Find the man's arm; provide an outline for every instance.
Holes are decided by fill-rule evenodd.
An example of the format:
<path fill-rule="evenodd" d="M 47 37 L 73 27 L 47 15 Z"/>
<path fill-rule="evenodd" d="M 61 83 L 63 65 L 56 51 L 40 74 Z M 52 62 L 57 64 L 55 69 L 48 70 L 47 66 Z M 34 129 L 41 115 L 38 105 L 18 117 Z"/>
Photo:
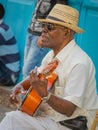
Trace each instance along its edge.
<path fill-rule="evenodd" d="M 72 115 L 76 108 L 76 104 L 75 106 L 73 103 L 66 100 L 62 98 L 56 96 L 52 94 L 48 101 L 47 102 L 53 109 L 60 113 L 65 115 L 69 117 Z"/>

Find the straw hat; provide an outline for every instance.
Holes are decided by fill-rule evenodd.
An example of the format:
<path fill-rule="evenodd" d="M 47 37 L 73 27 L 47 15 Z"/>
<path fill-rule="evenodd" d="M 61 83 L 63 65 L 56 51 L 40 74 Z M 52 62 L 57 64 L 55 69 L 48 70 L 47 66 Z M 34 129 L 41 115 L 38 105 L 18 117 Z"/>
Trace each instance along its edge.
<path fill-rule="evenodd" d="M 75 9 L 67 5 L 60 4 L 56 4 L 50 12 L 48 16 L 47 15 L 46 19 L 38 19 L 39 22 L 43 22 L 52 23 L 67 27 L 68 28 L 76 32 L 77 33 L 82 33 L 83 31 L 84 30 L 78 27 L 79 12 Z"/>

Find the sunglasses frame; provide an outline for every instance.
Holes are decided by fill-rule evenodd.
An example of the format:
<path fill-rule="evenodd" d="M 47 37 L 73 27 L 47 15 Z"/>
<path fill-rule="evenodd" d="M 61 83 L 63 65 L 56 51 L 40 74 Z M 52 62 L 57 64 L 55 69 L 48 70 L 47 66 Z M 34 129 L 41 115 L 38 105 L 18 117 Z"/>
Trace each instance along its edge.
<path fill-rule="evenodd" d="M 66 27 L 55 24 L 51 23 L 47 23 L 43 22 L 42 24 L 42 28 L 46 28 L 45 27 L 49 30 L 47 31 L 52 31 L 56 29 L 58 27 L 62 28 L 60 29 L 64 28 L 62 29 L 66 28 Z"/>
<path fill-rule="evenodd" d="M 42 23 L 42 28 L 46 28 L 45 27 L 49 30 L 47 31 L 52 31 L 56 29 L 54 24 L 48 23 Z"/>

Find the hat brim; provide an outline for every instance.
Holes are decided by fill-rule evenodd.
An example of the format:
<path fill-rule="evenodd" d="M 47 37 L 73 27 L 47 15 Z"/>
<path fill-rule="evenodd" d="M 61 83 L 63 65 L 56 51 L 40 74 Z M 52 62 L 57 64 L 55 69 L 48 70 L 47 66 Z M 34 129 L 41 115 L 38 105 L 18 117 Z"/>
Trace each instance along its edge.
<path fill-rule="evenodd" d="M 55 21 L 50 19 L 38 19 L 39 22 L 51 23 L 63 26 L 68 28 L 76 32 L 77 33 L 83 33 L 84 31 L 84 30 L 77 26 L 72 25 L 67 23 Z"/>

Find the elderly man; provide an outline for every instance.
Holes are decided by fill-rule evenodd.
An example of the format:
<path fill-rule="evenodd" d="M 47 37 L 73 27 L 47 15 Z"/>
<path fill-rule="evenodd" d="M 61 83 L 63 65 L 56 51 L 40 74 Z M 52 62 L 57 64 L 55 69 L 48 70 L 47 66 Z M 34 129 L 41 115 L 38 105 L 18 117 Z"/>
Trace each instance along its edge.
<path fill-rule="evenodd" d="M 42 35 L 42 47 L 51 48 L 52 50 L 47 54 L 43 60 L 40 68 L 35 68 L 25 80 L 15 86 L 10 95 L 10 99 L 12 103 L 17 102 L 16 95 L 22 90 L 29 90 L 24 99 L 18 110 L 13 112 L 7 113 L 0 125 L 0 130 L 9 130 L 7 129 L 14 130 L 53 130 L 68 130 L 72 129 L 85 130 L 88 128 L 90 130 L 95 113 L 98 108 L 98 98 L 96 94 L 95 68 L 92 61 L 88 55 L 77 45 L 74 39 L 74 33 L 81 33 L 84 31 L 78 27 L 78 20 L 79 14 L 77 10 L 71 7 L 66 5 L 56 4 L 49 14 L 46 19 L 39 19 L 43 26 Z M 30 97 L 30 102 L 27 103 L 31 105 L 29 106 L 31 107 L 23 106 L 26 102 L 26 97 Z M 29 113 L 29 108 L 34 112 Z M 37 110 L 32 110 L 36 106 Z M 34 99 L 32 105 L 31 99 Z M 27 95 L 32 92 L 30 96 Z M 36 95 L 36 98 L 33 97 Z M 37 105 L 34 104 L 39 104 Z"/>
<path fill-rule="evenodd" d="M 27 77 L 28 76 L 30 71 L 36 66 L 40 66 L 41 62 L 43 58 L 50 50 L 49 48 L 45 49 L 47 48 L 41 48 L 41 46 L 36 44 L 38 39 L 41 34 L 42 30 L 42 26 L 38 20 L 36 19 L 40 18 L 44 18 L 48 15 L 50 11 L 56 3 L 65 4 L 67 4 L 67 0 L 36 0 L 36 7 L 34 12 L 32 16 L 32 19 L 28 28 L 28 32 L 27 37 L 25 48 L 24 58 L 23 73 L 23 79 Z"/>

